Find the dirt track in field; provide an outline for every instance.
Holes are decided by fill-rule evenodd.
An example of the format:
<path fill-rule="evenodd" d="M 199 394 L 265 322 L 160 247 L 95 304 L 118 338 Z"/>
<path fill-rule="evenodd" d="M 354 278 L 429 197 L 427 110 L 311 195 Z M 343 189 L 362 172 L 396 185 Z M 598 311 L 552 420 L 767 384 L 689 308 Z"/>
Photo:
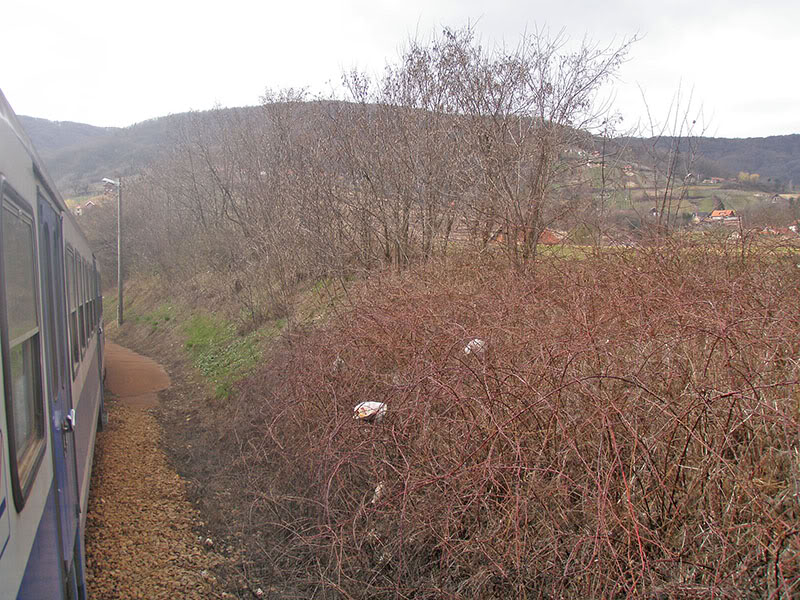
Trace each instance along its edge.
<path fill-rule="evenodd" d="M 104 431 L 98 434 L 87 521 L 86 542 L 88 595 L 95 599 L 138 598 L 229 598 L 220 589 L 211 570 L 224 560 L 214 549 L 213 540 L 199 539 L 195 532 L 202 526 L 197 512 L 187 500 L 184 481 L 170 467 L 161 446 L 163 432 L 151 409 L 158 405 L 157 393 L 169 387 L 169 378 L 162 367 L 150 359 L 108 342 L 106 349 L 107 376 L 106 381 L 109 422 Z"/>

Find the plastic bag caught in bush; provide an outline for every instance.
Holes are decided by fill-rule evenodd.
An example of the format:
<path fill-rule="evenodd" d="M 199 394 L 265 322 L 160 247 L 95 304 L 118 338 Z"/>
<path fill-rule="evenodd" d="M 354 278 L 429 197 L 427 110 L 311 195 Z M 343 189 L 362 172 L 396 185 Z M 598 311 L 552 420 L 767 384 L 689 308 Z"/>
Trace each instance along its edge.
<path fill-rule="evenodd" d="M 484 356 L 488 348 L 486 341 L 479 338 L 474 338 L 465 346 L 464 351 L 465 354 L 468 355 L 472 354 L 476 356 L 480 357 Z"/>
<path fill-rule="evenodd" d="M 370 401 L 365 402 L 361 402 L 354 407 L 354 419 L 358 419 L 366 422 L 375 423 L 380 423 L 384 418 L 387 411 L 387 407 L 385 403 Z"/>

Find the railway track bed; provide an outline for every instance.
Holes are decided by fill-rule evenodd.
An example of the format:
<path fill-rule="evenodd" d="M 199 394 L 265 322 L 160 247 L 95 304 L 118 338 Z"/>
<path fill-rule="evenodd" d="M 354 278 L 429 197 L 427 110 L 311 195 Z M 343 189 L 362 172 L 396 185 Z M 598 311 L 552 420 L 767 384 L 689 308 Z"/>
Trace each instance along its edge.
<path fill-rule="evenodd" d="M 203 525 L 198 513 L 187 499 L 184 480 L 171 468 L 161 445 L 163 430 L 151 409 L 157 401 L 155 394 L 169 385 L 169 379 L 158 363 L 112 344 L 107 345 L 107 383 L 114 398 L 109 402 L 109 425 L 98 435 L 86 535 L 88 597 L 99 599 L 134 598 L 226 598 L 212 571 L 225 559 L 215 551 L 211 540 L 199 538 L 196 533 Z"/>

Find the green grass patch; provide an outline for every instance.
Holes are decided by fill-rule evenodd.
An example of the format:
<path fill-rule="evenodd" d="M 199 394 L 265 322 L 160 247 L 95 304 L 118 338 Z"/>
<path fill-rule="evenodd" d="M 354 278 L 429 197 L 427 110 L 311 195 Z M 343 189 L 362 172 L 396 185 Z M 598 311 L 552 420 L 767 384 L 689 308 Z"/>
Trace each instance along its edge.
<path fill-rule="evenodd" d="M 152 331 L 157 331 L 162 326 L 171 323 L 175 316 L 175 308 L 170 304 L 163 304 L 158 306 L 155 310 L 142 314 L 137 313 L 129 310 L 131 320 L 138 324 L 149 325 Z M 114 309 L 116 312 L 116 302 Z"/>
<path fill-rule="evenodd" d="M 236 381 L 251 372 L 260 360 L 262 353 L 261 341 L 266 337 L 272 337 L 281 331 L 285 324 L 280 321 L 273 322 L 261 329 L 244 336 L 238 336 L 234 325 L 219 318 L 205 314 L 198 314 L 191 317 L 183 326 L 183 331 L 186 337 L 185 348 L 189 354 L 194 365 L 214 386 L 216 397 L 221 398 L 229 396 Z"/>

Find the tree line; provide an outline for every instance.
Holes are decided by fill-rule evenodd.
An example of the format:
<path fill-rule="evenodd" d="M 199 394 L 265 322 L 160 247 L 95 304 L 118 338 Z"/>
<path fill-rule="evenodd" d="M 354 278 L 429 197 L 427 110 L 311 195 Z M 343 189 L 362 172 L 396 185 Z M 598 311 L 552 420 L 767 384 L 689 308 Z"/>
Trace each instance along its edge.
<path fill-rule="evenodd" d="M 285 315 L 296 286 L 310 280 L 347 277 L 377 268 L 403 268 L 413 262 L 443 256 L 457 244 L 483 248 L 497 239 L 510 262 L 521 266 L 535 259 L 543 231 L 599 213 L 603 196 L 591 193 L 597 186 L 585 169 L 584 149 L 591 145 L 591 133 L 607 123 L 608 106 L 598 105 L 598 95 L 626 58 L 632 40 L 610 48 L 585 42 L 574 45 L 562 35 L 552 37 L 541 30 L 522 38 L 514 48 L 483 46 L 472 28 L 446 29 L 426 42 L 411 41 L 399 59 L 375 79 L 355 70 L 343 74 L 345 98 L 312 98 L 302 89 L 266 93 L 257 111 L 218 110 L 181 119 L 168 152 L 126 187 L 126 236 L 136 258 L 131 268 L 158 271 L 174 281 L 186 281 L 203 272 L 227 285 L 253 319 Z M 92 229 L 112 232 L 101 224 Z"/>

